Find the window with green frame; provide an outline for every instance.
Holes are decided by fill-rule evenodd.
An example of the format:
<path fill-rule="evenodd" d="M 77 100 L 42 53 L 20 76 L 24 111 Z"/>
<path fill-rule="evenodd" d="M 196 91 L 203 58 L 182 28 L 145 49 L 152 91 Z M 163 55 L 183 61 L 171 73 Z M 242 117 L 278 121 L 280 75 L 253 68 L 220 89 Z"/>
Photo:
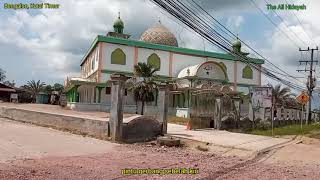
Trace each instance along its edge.
<path fill-rule="evenodd" d="M 118 48 L 114 50 L 111 55 L 111 64 L 127 65 L 126 64 L 126 56 L 124 52 L 119 48 Z"/>
<path fill-rule="evenodd" d="M 161 64 L 159 56 L 156 54 L 154 53 L 150 55 L 147 60 L 147 64 L 148 64 L 159 70 L 160 70 Z"/>
<path fill-rule="evenodd" d="M 253 79 L 253 72 L 251 68 L 247 65 L 244 69 L 243 67 L 242 74 L 242 78 L 249 79 Z"/>

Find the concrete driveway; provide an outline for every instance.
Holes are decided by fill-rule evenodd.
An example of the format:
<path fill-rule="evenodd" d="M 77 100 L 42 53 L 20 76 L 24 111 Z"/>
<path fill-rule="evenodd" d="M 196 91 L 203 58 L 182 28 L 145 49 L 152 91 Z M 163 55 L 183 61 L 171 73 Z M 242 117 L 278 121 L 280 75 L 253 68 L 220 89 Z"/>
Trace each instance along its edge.
<path fill-rule="evenodd" d="M 75 156 L 93 154 L 104 153 L 108 151 L 112 151 L 114 147 L 119 146 L 118 144 L 91 138 L 81 136 L 48 128 L 36 126 L 29 124 L 25 124 L 13 121 L 7 120 L 9 119 L 0 118 L 0 163 L 9 161 L 13 161 L 18 159 L 33 158 L 40 158 L 46 156 Z"/>
<path fill-rule="evenodd" d="M 203 142 L 207 142 L 213 145 L 231 148 L 241 149 L 251 151 L 257 152 L 267 148 L 279 145 L 290 141 L 292 139 L 275 138 L 248 134 L 238 133 L 233 133 L 231 132 L 212 129 L 187 130 L 186 131 L 186 126 L 168 123 L 168 134 L 176 137 L 189 139 Z"/>

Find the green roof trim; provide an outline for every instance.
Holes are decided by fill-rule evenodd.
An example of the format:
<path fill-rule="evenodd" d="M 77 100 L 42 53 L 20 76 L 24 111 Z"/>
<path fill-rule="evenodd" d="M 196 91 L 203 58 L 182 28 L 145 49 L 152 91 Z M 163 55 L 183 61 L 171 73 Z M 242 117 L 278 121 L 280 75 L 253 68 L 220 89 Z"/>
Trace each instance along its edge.
<path fill-rule="evenodd" d="M 97 46 L 98 42 L 98 37 L 96 37 L 92 43 L 88 51 L 87 51 L 85 55 L 81 61 L 80 67 L 84 62 L 85 60 L 96 46 Z"/>
<path fill-rule="evenodd" d="M 108 87 L 108 84 L 106 83 L 90 82 L 82 81 L 74 80 L 70 80 L 70 85 L 66 88 L 66 92 L 70 91 L 74 86 L 88 85 L 92 85 L 98 87 L 100 87 L 105 88 L 103 87 Z"/>
<path fill-rule="evenodd" d="M 125 75 L 131 77 L 135 75 L 133 74 L 135 73 L 126 71 L 112 70 L 104 69 L 100 71 L 103 73 L 108 74 L 112 74 L 117 73 Z M 167 79 L 171 79 L 171 77 L 162 75 L 155 75 L 155 78 L 160 80 Z"/>
<path fill-rule="evenodd" d="M 223 82 L 227 84 L 233 85 L 234 83 L 229 81 L 229 80 L 212 79 L 204 78 L 197 77 L 193 76 L 181 78 L 175 78 L 167 76 L 161 75 L 156 75 L 156 78 L 159 80 L 172 80 L 185 79 L 189 79 L 206 80 L 210 80 L 219 82 Z M 100 71 L 103 73 L 107 74 L 111 74 L 118 73 L 131 77 L 135 74 L 133 72 L 113 70 L 104 69 Z M 253 84 L 249 84 L 237 83 L 237 86 L 251 87 L 252 86 L 257 86 L 259 85 Z"/>
<path fill-rule="evenodd" d="M 198 56 L 215 58 L 228 60 L 235 61 L 239 61 L 237 58 L 230 54 L 226 54 L 222 53 L 205 51 L 192 49 L 169 46 L 157 44 L 146 42 L 128 39 L 106 36 L 98 35 L 95 39 L 90 48 L 84 57 L 81 62 L 81 66 L 82 65 L 84 61 L 93 49 L 94 49 L 98 42 L 102 42 L 109 43 L 125 45 L 135 47 L 160 50 L 164 51 L 168 51 L 178 53 L 189 55 L 193 55 Z M 249 62 L 256 64 L 264 64 L 264 59 L 250 58 L 252 60 Z"/>

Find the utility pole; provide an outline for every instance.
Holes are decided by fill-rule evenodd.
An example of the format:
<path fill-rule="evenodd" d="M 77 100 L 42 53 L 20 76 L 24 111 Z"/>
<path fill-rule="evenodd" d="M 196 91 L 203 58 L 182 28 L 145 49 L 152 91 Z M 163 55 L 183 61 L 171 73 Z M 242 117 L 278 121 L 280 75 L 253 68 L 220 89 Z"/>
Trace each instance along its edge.
<path fill-rule="evenodd" d="M 311 51 L 311 59 L 309 61 L 305 61 L 301 60 L 299 61 L 301 66 L 304 62 L 306 65 L 310 64 L 310 68 L 309 69 L 299 70 L 296 71 L 300 72 L 309 72 L 308 80 L 306 86 L 307 84 L 307 88 L 309 97 L 308 111 L 308 115 L 306 123 L 312 122 L 311 121 L 311 105 L 312 93 L 315 86 L 315 82 L 316 80 L 313 76 L 313 72 L 315 72 L 315 67 L 314 69 L 313 63 L 318 63 L 318 60 L 314 60 L 314 51 L 318 50 L 318 48 L 317 46 L 314 50 L 313 47 L 311 50 L 308 46 L 308 49 L 303 50 L 300 48 L 299 47 L 299 51 Z"/>

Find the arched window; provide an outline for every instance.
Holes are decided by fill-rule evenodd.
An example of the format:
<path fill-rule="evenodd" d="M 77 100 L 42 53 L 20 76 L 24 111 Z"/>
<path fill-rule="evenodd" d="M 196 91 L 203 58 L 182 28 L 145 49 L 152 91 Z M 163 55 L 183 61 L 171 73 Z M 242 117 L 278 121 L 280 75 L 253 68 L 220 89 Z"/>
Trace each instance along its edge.
<path fill-rule="evenodd" d="M 219 64 L 223 69 L 226 73 L 227 72 L 227 68 L 225 64 L 222 62 L 219 63 Z"/>
<path fill-rule="evenodd" d="M 252 79 L 253 77 L 253 72 L 251 68 L 247 65 L 244 69 L 243 67 L 242 74 L 242 78 L 248 79 Z"/>
<path fill-rule="evenodd" d="M 156 54 L 154 53 L 150 55 L 147 60 L 147 64 L 148 64 L 159 70 L 160 70 L 161 63 L 160 60 L 159 56 Z"/>
<path fill-rule="evenodd" d="M 112 52 L 111 57 L 111 64 L 115 64 L 124 65 L 126 64 L 126 56 L 124 52 L 119 48 L 118 48 Z"/>

